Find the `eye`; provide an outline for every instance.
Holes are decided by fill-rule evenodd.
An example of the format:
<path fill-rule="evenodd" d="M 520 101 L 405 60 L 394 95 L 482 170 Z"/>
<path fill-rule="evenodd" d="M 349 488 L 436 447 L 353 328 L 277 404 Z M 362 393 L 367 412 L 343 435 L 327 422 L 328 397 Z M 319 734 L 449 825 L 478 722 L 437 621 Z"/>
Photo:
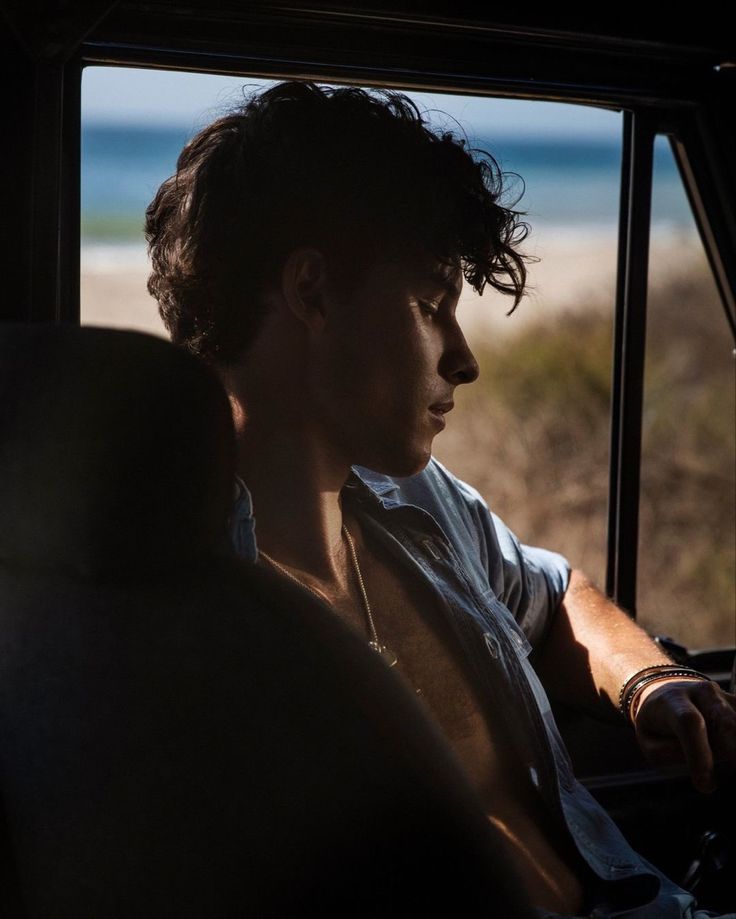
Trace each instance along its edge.
<path fill-rule="evenodd" d="M 427 315 L 434 316 L 438 314 L 440 308 L 439 303 L 429 300 L 419 300 L 418 303 L 421 310 Z"/>

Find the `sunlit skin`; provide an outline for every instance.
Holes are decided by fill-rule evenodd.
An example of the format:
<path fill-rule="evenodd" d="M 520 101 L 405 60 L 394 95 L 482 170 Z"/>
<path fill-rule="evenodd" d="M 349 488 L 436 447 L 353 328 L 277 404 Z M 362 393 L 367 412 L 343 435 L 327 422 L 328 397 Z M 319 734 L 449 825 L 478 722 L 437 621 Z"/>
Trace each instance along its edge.
<path fill-rule="evenodd" d="M 549 692 L 561 700 L 609 718 L 616 707 L 620 688 L 630 675 L 651 664 L 672 663 L 641 628 L 597 590 L 581 571 L 573 571 L 565 597 L 537 668 Z M 648 685 L 642 693 L 635 726 L 637 739 L 645 756 L 653 765 L 686 768 L 696 789 L 705 793 L 716 790 L 718 771 L 724 781 L 732 782 L 736 771 L 736 696 L 722 690 L 713 682 L 673 678 Z"/>
<path fill-rule="evenodd" d="M 366 271 L 348 295 L 331 279 L 327 261 L 318 250 L 296 249 L 285 262 L 279 281 L 269 292 L 269 314 L 256 340 L 242 360 L 221 372 L 232 403 L 239 444 L 239 472 L 253 495 L 258 546 L 319 593 L 347 623 L 365 635 L 365 622 L 340 527 L 346 522 L 355 538 L 375 609 L 381 611 L 381 635 L 398 652 L 406 678 L 423 687 L 426 703 L 440 724 L 481 795 L 492 820 L 508 836 L 535 903 L 559 911 L 576 911 L 582 894 L 571 858 L 561 859 L 528 790 L 513 781 L 513 764 L 498 741 L 500 724 L 489 724 L 443 634 L 431 592 L 373 545 L 340 496 L 353 464 L 392 475 L 405 477 L 423 470 L 431 455 L 433 439 L 445 425 L 456 387 L 475 381 L 479 370 L 455 315 L 463 279 L 458 267 L 427 259 L 384 262 Z M 668 660 L 648 636 L 594 587 L 580 571 L 573 571 L 565 598 L 557 614 L 538 667 L 552 694 L 611 717 L 621 684 L 639 668 Z M 736 700 L 713 685 L 673 679 L 645 691 L 637 719 L 637 734 L 647 756 L 686 761 L 696 786 L 704 791 L 714 787 L 713 758 L 736 768 Z"/>

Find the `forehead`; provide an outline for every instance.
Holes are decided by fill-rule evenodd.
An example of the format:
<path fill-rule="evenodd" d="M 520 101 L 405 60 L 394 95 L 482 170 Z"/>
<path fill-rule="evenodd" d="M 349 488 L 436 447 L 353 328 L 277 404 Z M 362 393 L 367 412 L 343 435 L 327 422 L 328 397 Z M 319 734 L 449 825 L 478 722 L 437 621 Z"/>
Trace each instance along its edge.
<path fill-rule="evenodd" d="M 432 288 L 442 290 L 451 295 L 459 296 L 462 288 L 463 276 L 458 260 L 441 260 L 428 256 L 417 256 L 403 255 L 380 263 L 374 267 L 373 271 L 375 279 L 397 287 L 405 287 Z"/>

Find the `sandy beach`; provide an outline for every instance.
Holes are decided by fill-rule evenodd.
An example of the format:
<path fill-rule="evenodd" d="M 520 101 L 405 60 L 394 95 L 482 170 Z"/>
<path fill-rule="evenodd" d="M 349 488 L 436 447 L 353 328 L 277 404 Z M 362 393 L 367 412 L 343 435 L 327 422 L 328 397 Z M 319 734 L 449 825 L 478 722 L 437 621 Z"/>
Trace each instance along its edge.
<path fill-rule="evenodd" d="M 525 242 L 525 252 L 540 259 L 529 267 L 529 290 L 512 316 L 505 316 L 511 304 L 509 298 L 491 291 L 480 297 L 466 285 L 459 307 L 458 315 L 470 342 L 513 334 L 530 323 L 561 312 L 612 308 L 615 294 L 616 234 L 608 229 L 541 228 Z M 83 247 L 81 263 L 81 310 L 83 324 L 133 329 L 166 336 L 154 302 L 147 292 L 146 283 L 149 268 L 144 248 L 132 244 L 126 247 L 98 245 Z M 683 231 L 661 230 L 654 233 L 650 256 L 650 283 L 655 286 L 668 278 L 687 273 L 704 261 L 699 239 Z"/>

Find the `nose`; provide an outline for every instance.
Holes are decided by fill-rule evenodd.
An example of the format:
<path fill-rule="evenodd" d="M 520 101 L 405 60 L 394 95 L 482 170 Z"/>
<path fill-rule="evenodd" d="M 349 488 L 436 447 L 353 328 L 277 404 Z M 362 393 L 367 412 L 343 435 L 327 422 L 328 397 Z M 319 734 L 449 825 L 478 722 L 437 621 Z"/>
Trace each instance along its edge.
<path fill-rule="evenodd" d="M 465 338 L 459 324 L 455 321 L 453 325 L 452 333 L 448 337 L 440 364 L 440 373 L 447 380 L 455 385 L 474 382 L 478 378 L 480 370 L 476 359 Z"/>

